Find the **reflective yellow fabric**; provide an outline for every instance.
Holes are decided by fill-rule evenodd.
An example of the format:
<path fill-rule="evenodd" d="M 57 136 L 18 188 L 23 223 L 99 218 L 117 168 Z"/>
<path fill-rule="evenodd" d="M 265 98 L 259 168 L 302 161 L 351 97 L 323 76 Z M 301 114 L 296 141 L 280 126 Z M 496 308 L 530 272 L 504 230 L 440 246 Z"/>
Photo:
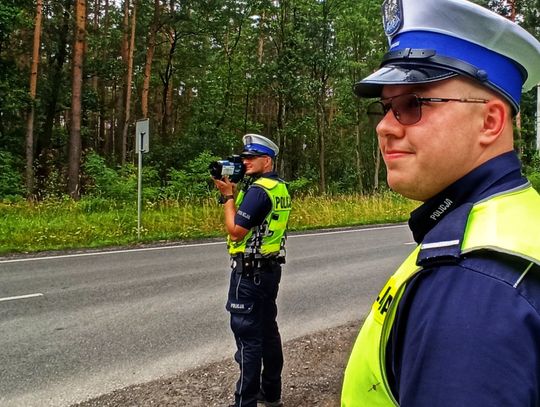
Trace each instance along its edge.
<path fill-rule="evenodd" d="M 290 196 L 285 183 L 274 179 L 266 178 L 260 178 L 252 185 L 259 185 L 266 191 L 272 203 L 272 209 L 266 217 L 262 225 L 257 228 L 251 229 L 241 241 L 235 242 L 228 237 L 227 241 L 229 254 L 233 255 L 239 253 L 244 253 L 248 247 L 251 252 L 265 256 L 277 255 L 280 251 L 284 238 L 292 205 Z M 244 199 L 244 194 L 242 191 L 237 198 L 236 202 L 237 208 Z M 261 234 L 255 239 L 254 232 Z"/>
<path fill-rule="evenodd" d="M 383 377 L 384 370 L 379 361 L 384 360 L 386 345 L 399 300 L 402 294 L 405 283 L 419 268 L 415 265 L 419 250 L 418 246 L 388 281 L 379 294 L 366 319 L 353 348 L 345 373 L 342 392 L 341 407 L 374 407 L 393 406 L 397 405 L 388 388 L 386 377 Z"/>
<path fill-rule="evenodd" d="M 341 403 L 342 407 L 386 407 L 399 406 L 389 389 L 384 369 L 385 363 L 385 350 L 399 301 L 407 283 L 420 269 L 415 263 L 421 247 L 417 247 L 389 280 L 377 298 L 360 332 L 352 351 L 345 373 Z M 469 215 L 463 241 L 461 246 L 462 252 L 470 252 L 475 250 L 488 248 L 497 251 L 512 254 L 540 264 L 540 197 L 534 189 L 528 187 L 491 198 L 474 206 Z"/>
<path fill-rule="evenodd" d="M 468 219 L 467 230 L 471 228 L 471 224 L 478 225 L 473 233 L 466 233 L 462 246 L 462 251 L 466 253 L 481 248 L 488 248 L 498 251 L 518 255 L 539 264 L 540 226 L 539 216 L 540 208 L 540 196 L 537 191 L 530 187 L 526 189 L 495 197 L 487 201 L 477 204 Z"/>

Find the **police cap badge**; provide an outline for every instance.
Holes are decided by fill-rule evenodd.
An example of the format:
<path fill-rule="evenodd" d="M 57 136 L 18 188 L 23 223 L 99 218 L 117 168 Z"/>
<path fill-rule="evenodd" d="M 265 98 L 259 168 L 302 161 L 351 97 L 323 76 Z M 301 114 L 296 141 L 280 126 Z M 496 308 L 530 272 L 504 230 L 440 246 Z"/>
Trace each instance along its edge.
<path fill-rule="evenodd" d="M 382 6 L 383 24 L 385 32 L 387 36 L 391 36 L 397 32 L 401 28 L 403 21 L 403 17 L 402 4 L 401 0 L 385 0 Z"/>

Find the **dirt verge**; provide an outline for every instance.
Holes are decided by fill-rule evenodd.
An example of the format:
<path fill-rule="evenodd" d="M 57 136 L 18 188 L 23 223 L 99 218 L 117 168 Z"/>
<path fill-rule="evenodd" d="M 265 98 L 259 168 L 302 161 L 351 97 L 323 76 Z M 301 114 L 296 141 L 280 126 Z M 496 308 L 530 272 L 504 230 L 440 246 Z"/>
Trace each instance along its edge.
<path fill-rule="evenodd" d="M 355 322 L 309 335 L 284 343 L 285 365 L 283 375 L 283 401 L 286 407 L 305 407 L 309 406 L 328 407 L 338 407 L 343 373 L 351 348 L 357 334 L 361 322 Z M 72 406 L 72 407 L 139 406 L 223 407 L 233 402 L 234 385 L 238 374 L 238 368 L 231 355 L 228 359 L 181 373 L 173 377 L 127 387 Z"/>

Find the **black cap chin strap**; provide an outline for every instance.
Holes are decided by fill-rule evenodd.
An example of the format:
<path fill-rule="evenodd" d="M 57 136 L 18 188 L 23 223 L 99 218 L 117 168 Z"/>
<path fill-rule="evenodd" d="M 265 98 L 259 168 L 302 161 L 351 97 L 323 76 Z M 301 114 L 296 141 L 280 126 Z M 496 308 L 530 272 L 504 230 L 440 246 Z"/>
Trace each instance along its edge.
<path fill-rule="evenodd" d="M 430 49 L 420 49 L 406 48 L 402 50 L 392 51 L 385 54 L 380 67 L 393 63 L 397 65 L 400 63 L 409 63 L 413 64 L 416 62 L 421 63 L 422 66 L 429 66 L 435 68 L 447 69 L 453 72 L 471 77 L 483 83 L 488 81 L 488 75 L 486 71 L 468 63 L 458 59 L 437 55 L 436 50 Z"/>

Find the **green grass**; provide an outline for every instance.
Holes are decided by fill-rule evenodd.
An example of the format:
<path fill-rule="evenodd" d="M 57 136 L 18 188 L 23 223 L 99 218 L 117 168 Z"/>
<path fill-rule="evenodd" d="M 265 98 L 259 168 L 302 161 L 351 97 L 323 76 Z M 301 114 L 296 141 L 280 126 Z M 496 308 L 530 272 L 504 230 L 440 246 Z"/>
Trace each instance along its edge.
<path fill-rule="evenodd" d="M 293 211 L 289 222 L 291 230 L 301 230 L 332 227 L 337 227 L 401 222 L 407 220 L 410 212 L 419 204 L 392 193 L 384 193 L 370 196 L 354 195 L 327 197 L 306 197 L 293 201 Z"/>
<path fill-rule="evenodd" d="M 139 241 L 137 234 L 137 209 L 135 204 L 124 204 L 97 198 L 86 198 L 79 202 L 54 200 L 37 203 L 0 203 L 0 254 L 83 248 L 92 248 L 164 241 L 184 240 L 225 236 L 223 224 L 223 208 L 213 200 L 194 202 L 165 201 L 146 205 L 143 210 L 141 236 Z M 366 196 L 357 195 L 325 197 L 310 196 L 294 199 L 290 221 L 290 230 L 298 230 L 398 222 L 406 220 L 410 212 L 418 204 L 391 193 Z"/>

